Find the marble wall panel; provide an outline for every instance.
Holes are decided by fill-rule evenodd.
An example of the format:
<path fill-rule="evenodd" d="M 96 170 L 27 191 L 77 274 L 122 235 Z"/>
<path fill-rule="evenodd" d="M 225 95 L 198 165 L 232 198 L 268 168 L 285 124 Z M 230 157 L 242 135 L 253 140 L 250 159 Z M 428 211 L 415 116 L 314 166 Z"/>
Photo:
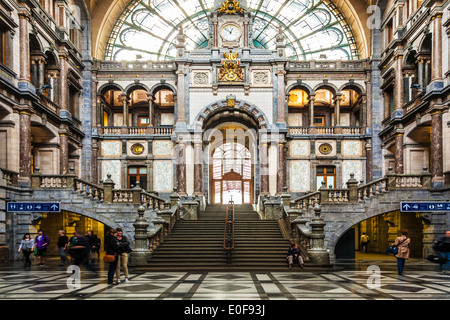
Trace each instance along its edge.
<path fill-rule="evenodd" d="M 107 180 L 107 175 L 110 174 L 111 176 L 111 180 L 114 180 L 116 190 L 121 188 L 121 161 L 119 160 L 103 160 L 102 163 L 102 173 L 103 181 Z"/>
<path fill-rule="evenodd" d="M 153 155 L 156 157 L 171 157 L 172 155 L 172 147 L 173 145 L 171 141 L 154 141 L 153 144 Z"/>
<path fill-rule="evenodd" d="M 311 189 L 310 186 L 310 168 L 309 161 L 299 160 L 290 160 L 290 191 L 293 192 L 305 192 Z"/>
<path fill-rule="evenodd" d="M 359 182 L 362 178 L 362 161 L 358 160 L 344 160 L 342 164 L 342 186 L 337 186 L 337 188 L 346 187 L 346 183 L 350 178 L 350 174 L 354 173 L 354 179 L 355 179 Z"/>
<path fill-rule="evenodd" d="M 173 176 L 172 172 L 173 166 L 172 161 L 154 161 L 153 167 L 154 169 L 154 182 L 153 180 L 154 185 L 153 189 L 158 192 L 169 192 L 173 191 L 173 182 L 172 184 Z"/>
<path fill-rule="evenodd" d="M 362 154 L 361 142 L 359 141 L 347 141 L 345 140 L 341 142 L 342 150 L 342 152 L 341 152 L 343 156 L 361 156 Z"/>
<path fill-rule="evenodd" d="M 310 145 L 309 141 L 299 140 L 295 141 L 295 140 L 291 142 L 291 148 L 290 146 L 291 155 L 292 157 L 299 156 L 309 156 L 310 152 Z"/>
<path fill-rule="evenodd" d="M 117 157 L 121 156 L 122 150 L 121 151 L 122 145 L 121 141 L 102 141 L 101 144 L 101 152 L 103 156 L 108 157 Z"/>

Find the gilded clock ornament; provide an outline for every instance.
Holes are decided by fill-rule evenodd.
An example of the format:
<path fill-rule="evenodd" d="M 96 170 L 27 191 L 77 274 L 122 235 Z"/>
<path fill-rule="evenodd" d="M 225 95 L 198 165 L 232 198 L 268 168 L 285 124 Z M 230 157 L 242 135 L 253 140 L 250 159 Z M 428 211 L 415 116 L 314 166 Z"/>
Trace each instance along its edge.
<path fill-rule="evenodd" d="M 217 10 L 219 13 L 232 14 L 238 13 L 242 13 L 245 11 L 238 5 L 241 3 L 234 0 L 228 0 L 223 2 L 221 7 Z"/>
<path fill-rule="evenodd" d="M 328 154 L 331 153 L 332 149 L 332 146 L 328 143 L 324 143 L 320 145 L 319 148 L 320 153 L 324 154 Z"/>
<path fill-rule="evenodd" d="M 229 25 L 225 25 L 221 30 L 221 34 L 222 38 L 226 41 L 234 41 L 238 40 L 241 34 L 240 30 L 236 25 L 228 24 Z"/>
<path fill-rule="evenodd" d="M 133 154 L 138 155 L 142 154 L 144 151 L 144 147 L 143 145 L 139 143 L 136 143 L 131 146 L 131 150 Z"/>

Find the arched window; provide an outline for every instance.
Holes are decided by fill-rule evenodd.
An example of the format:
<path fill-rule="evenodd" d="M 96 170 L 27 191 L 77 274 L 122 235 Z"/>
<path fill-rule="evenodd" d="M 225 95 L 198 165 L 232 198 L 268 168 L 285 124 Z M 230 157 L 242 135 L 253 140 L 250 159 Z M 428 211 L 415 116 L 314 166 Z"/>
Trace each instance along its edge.
<path fill-rule="evenodd" d="M 298 60 L 325 59 L 341 59 L 345 60 L 358 59 L 356 43 L 351 30 L 345 19 L 333 3 L 328 0 L 295 0 L 291 1 L 279 0 L 247 0 L 247 6 L 252 15 L 252 43 L 256 48 L 275 49 L 278 29 L 281 25 L 286 41 L 286 53 L 288 58 Z M 181 0 L 177 1 L 155 0 L 132 0 L 115 24 L 109 37 L 105 53 L 105 60 L 135 60 L 139 59 L 154 60 L 164 60 L 173 59 L 176 54 L 176 35 L 182 26 L 186 37 L 186 46 L 189 50 L 209 47 L 211 25 L 208 17 L 214 5 L 214 0 Z"/>

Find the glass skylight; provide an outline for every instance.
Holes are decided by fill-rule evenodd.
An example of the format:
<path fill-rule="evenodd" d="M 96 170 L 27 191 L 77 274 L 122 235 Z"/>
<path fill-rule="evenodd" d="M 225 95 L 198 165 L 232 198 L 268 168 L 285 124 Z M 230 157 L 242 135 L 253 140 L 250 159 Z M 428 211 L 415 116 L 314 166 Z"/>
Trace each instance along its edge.
<path fill-rule="evenodd" d="M 334 60 L 347 60 L 358 59 L 356 44 L 350 28 L 342 15 L 330 0 L 248 0 L 247 5 L 252 15 L 251 36 L 254 47 L 271 50 L 275 48 L 278 29 L 281 24 L 285 38 L 286 48 L 286 53 L 289 59 L 300 60 L 317 60 L 321 59 Z M 176 51 L 176 37 L 181 26 L 184 30 L 187 50 L 206 48 L 210 45 L 210 26 L 208 18 L 214 5 L 214 0 L 132 0 L 114 26 L 109 38 L 105 54 L 105 60 L 151 60 L 158 61 L 175 59 Z"/>

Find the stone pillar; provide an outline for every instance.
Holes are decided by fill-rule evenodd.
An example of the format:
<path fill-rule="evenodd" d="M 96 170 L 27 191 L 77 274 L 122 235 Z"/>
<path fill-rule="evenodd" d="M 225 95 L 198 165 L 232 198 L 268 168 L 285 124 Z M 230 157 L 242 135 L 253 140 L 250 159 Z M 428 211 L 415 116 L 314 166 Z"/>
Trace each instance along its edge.
<path fill-rule="evenodd" d="M 31 83 L 30 62 L 29 36 L 29 27 L 30 15 L 25 12 L 20 12 L 19 15 L 19 57 L 20 61 L 19 66 L 19 73 L 18 78 L 19 82 L 24 82 Z"/>
<path fill-rule="evenodd" d="M 340 126 L 340 103 L 342 95 L 341 94 L 337 94 L 335 98 L 335 125 L 336 127 Z"/>
<path fill-rule="evenodd" d="M 67 63 L 67 57 L 65 54 L 61 54 L 60 57 L 60 77 L 59 86 L 60 94 L 59 105 L 61 109 L 67 111 L 68 109 L 68 81 L 67 74 L 68 76 Z"/>
<path fill-rule="evenodd" d="M 395 91 L 394 95 L 395 97 L 395 101 L 394 110 L 398 110 L 402 109 L 403 103 L 403 86 L 402 65 L 403 57 L 402 55 L 398 55 L 394 58 L 395 62 L 395 69 L 396 73 L 395 82 Z"/>
<path fill-rule="evenodd" d="M 203 195 L 203 166 L 202 147 L 202 143 L 201 139 L 196 139 L 196 141 L 194 141 L 194 195 Z"/>
<path fill-rule="evenodd" d="M 249 31 L 248 33 L 249 27 L 249 19 L 247 15 L 244 19 L 244 41 L 243 46 L 244 48 L 248 48 L 249 46 Z"/>
<path fill-rule="evenodd" d="M 149 105 L 149 122 L 148 126 L 151 127 L 153 127 L 154 108 L 153 105 L 153 97 L 151 93 L 147 93 L 147 98 Z"/>
<path fill-rule="evenodd" d="M 286 106 L 285 81 L 285 77 L 286 71 L 284 70 L 278 70 L 276 71 L 277 79 L 277 123 L 286 123 Z"/>
<path fill-rule="evenodd" d="M 59 81 L 58 79 L 59 75 L 59 71 L 55 70 L 51 71 L 49 71 L 49 83 L 51 87 L 50 91 L 49 89 L 49 94 L 48 98 L 55 103 L 59 105 Z"/>
<path fill-rule="evenodd" d="M 309 95 L 310 108 L 309 113 L 310 111 L 310 122 L 309 126 L 311 127 L 314 126 L 314 108 L 315 94 L 313 93 Z"/>
<path fill-rule="evenodd" d="M 176 150 L 176 160 L 175 158 L 176 164 L 177 186 L 178 193 L 182 196 L 186 196 L 187 195 L 186 190 L 186 143 L 182 140 L 181 140 L 177 143 Z"/>
<path fill-rule="evenodd" d="M 121 98 L 122 98 L 123 108 L 123 126 L 126 126 L 126 128 L 129 124 L 129 119 L 128 106 L 128 102 L 127 95 L 126 93 L 122 93 Z"/>
<path fill-rule="evenodd" d="M 176 71 L 177 77 L 177 107 L 176 114 L 177 116 L 176 123 L 184 123 L 186 122 L 185 113 L 185 79 L 186 71 L 182 70 L 178 70 Z"/>
<path fill-rule="evenodd" d="M 144 217 L 145 210 L 144 206 L 140 205 L 137 210 L 138 212 L 138 216 L 134 224 L 133 224 L 135 232 L 134 238 L 135 240 L 135 245 L 133 250 L 130 254 L 129 259 L 129 266 L 136 266 L 147 265 L 147 261 L 150 255 L 150 252 L 148 246 L 148 240 L 147 229 L 149 224 Z"/>
<path fill-rule="evenodd" d="M 395 173 L 398 174 L 403 174 L 404 172 L 403 159 L 403 133 L 396 133 L 395 138 Z"/>
<path fill-rule="evenodd" d="M 69 171 L 69 160 L 68 139 L 68 133 L 66 129 L 64 128 L 60 128 L 59 134 L 60 140 L 60 174 L 67 174 Z"/>
<path fill-rule="evenodd" d="M 22 110 L 19 112 L 20 132 L 20 157 L 19 180 L 19 186 L 27 186 L 31 185 L 31 151 L 32 153 L 31 144 L 31 110 Z"/>
<path fill-rule="evenodd" d="M 442 111 L 438 110 L 432 113 L 431 139 L 431 166 L 432 182 L 442 182 L 442 184 L 444 180 L 443 175 L 443 159 L 442 122 Z"/>
<path fill-rule="evenodd" d="M 285 158 L 286 150 L 286 142 L 284 141 L 279 141 L 278 144 L 278 159 L 277 180 L 277 194 L 280 195 L 283 193 L 284 188 L 286 185 L 286 156 Z"/>
<path fill-rule="evenodd" d="M 98 184 L 98 145 L 97 140 L 93 140 L 92 149 L 92 181 L 94 184 Z"/>
<path fill-rule="evenodd" d="M 312 264 L 316 265 L 325 266 L 330 266 L 330 259 L 329 254 L 324 245 L 324 237 L 325 239 L 324 227 L 326 224 L 321 217 L 321 208 L 317 203 L 314 208 L 314 213 L 315 215 L 310 224 L 312 230 L 310 235 L 311 239 L 311 247 L 308 252 L 308 256 Z"/>
<path fill-rule="evenodd" d="M 366 162 L 366 183 L 368 183 L 372 181 L 372 147 L 370 142 L 367 142 L 366 146 L 366 156 L 365 154 Z"/>
<path fill-rule="evenodd" d="M 99 102 L 96 92 L 97 94 L 98 84 L 98 79 L 97 81 L 94 74 L 94 78 L 92 81 L 92 94 L 91 98 L 92 104 L 92 108 L 91 112 L 92 114 L 91 118 L 92 126 L 93 129 L 98 127 L 100 116 L 99 118 L 98 102 Z"/>
<path fill-rule="evenodd" d="M 437 12 L 431 19 L 432 47 L 432 51 L 431 64 L 432 62 L 431 71 L 431 81 L 442 80 L 442 53 L 443 55 L 442 46 L 442 12 Z"/>
<path fill-rule="evenodd" d="M 269 173 L 268 152 L 268 143 L 268 141 L 261 142 L 260 152 L 261 152 L 260 160 L 261 158 L 260 167 L 260 184 L 261 186 L 260 195 L 264 196 L 269 194 Z"/>

